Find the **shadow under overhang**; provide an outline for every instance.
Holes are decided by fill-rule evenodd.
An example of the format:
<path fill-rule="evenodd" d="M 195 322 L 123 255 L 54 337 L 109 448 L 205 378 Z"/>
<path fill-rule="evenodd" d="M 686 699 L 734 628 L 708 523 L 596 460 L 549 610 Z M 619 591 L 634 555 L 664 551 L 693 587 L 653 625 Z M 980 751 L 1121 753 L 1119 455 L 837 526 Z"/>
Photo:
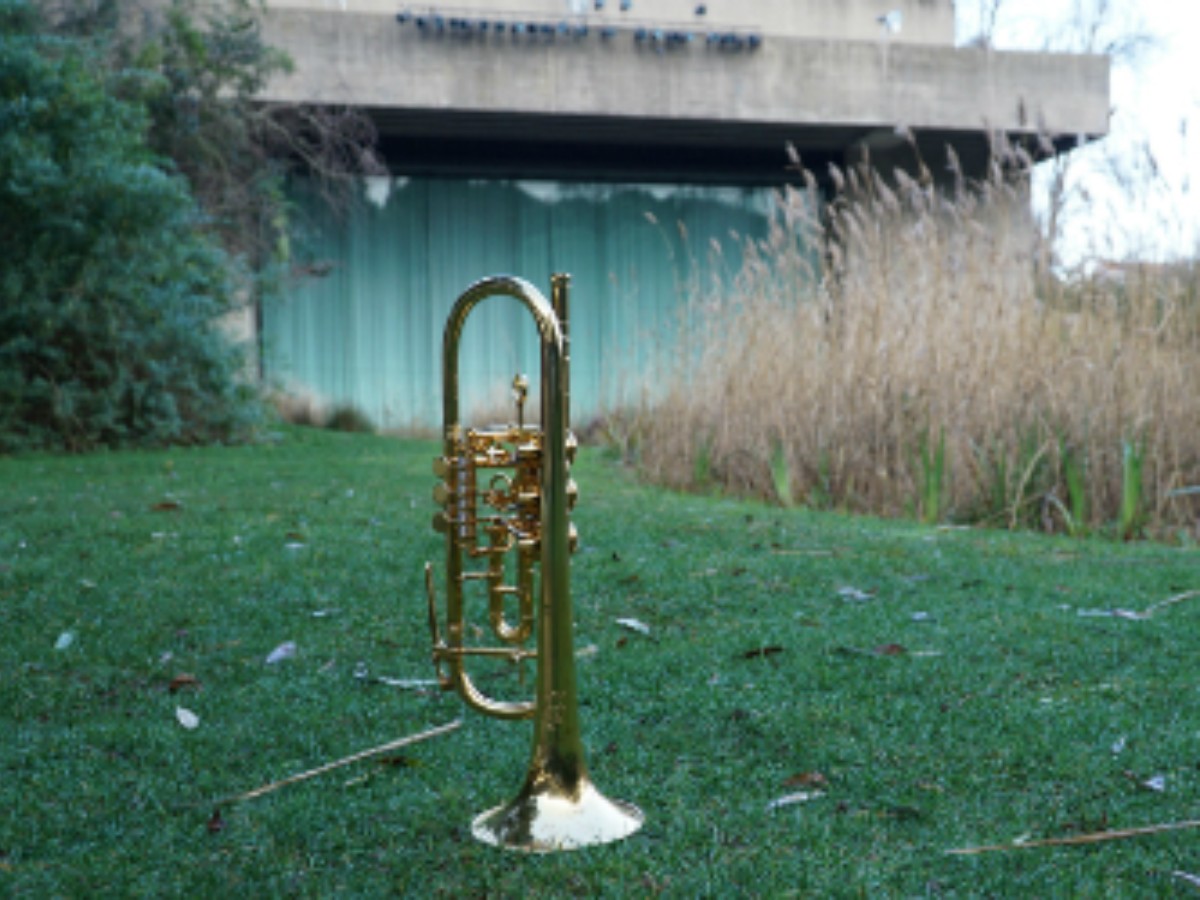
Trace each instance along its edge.
<path fill-rule="evenodd" d="M 1035 160 L 1066 151 L 1101 135 L 1043 136 L 1028 132 L 991 133 L 981 130 L 926 129 L 903 131 L 882 128 L 877 124 L 789 124 L 508 113 L 374 108 L 366 110 L 379 132 L 379 147 L 391 171 L 398 175 L 529 179 L 775 185 L 801 181 L 790 147 L 804 168 L 825 184 L 830 166 L 842 167 L 861 161 L 864 149 L 880 167 L 900 167 L 915 173 L 918 157 L 937 182 L 951 183 L 955 176 L 950 157 L 955 156 L 964 178 L 984 178 L 997 144 L 1022 147 Z"/>

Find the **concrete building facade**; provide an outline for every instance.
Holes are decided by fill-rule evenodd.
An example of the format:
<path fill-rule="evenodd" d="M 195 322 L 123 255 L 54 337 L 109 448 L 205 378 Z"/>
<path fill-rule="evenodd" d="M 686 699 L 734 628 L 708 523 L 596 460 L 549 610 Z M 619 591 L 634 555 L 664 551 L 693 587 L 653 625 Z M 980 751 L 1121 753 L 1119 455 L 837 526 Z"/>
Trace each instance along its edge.
<path fill-rule="evenodd" d="M 576 326 L 576 361 L 619 359 L 633 324 L 666 322 L 680 303 L 679 286 L 696 274 L 679 261 L 719 251 L 723 266 L 737 268 L 737 242 L 765 229 L 772 190 L 794 178 L 788 146 L 817 177 L 869 155 L 873 165 L 913 167 L 918 152 L 936 179 L 946 177 L 949 147 L 969 177 L 984 172 L 997 134 L 1027 145 L 1032 153 L 1061 152 L 1107 131 L 1109 61 L 1101 56 L 997 52 L 983 45 L 956 46 L 952 0 L 458 0 L 449 6 L 388 0 L 271 0 L 265 21 L 265 38 L 294 57 L 295 71 L 268 86 L 265 101 L 359 106 L 371 116 L 395 179 L 372 186 L 374 200 L 349 221 L 331 225 L 313 244 L 334 261 L 334 277 L 304 288 L 264 323 L 276 370 L 333 401 L 354 402 L 385 425 L 432 424 L 440 383 L 436 356 L 441 318 L 461 287 L 498 266 L 540 282 L 553 270 L 576 269 L 580 307 L 598 318 Z M 480 360 L 479 378 L 491 378 L 488 357 L 523 365 L 527 350 L 497 350 L 494 332 L 465 348 L 463 357 Z M 584 417 L 628 394 L 606 388 L 597 362 L 594 384 L 583 378 L 575 401 Z M 360 340 L 333 346 L 350 317 L 380 347 L 368 352 Z M 629 307 L 631 277 L 637 283 L 630 323 L 611 312 Z M 390 328 L 407 334 L 393 342 L 376 336 Z M 516 321 L 489 323 L 489 331 L 520 326 Z M 394 372 L 383 359 L 413 360 Z M 414 356 L 414 348 L 429 343 L 434 354 Z M 320 374 L 341 367 L 341 380 Z"/>

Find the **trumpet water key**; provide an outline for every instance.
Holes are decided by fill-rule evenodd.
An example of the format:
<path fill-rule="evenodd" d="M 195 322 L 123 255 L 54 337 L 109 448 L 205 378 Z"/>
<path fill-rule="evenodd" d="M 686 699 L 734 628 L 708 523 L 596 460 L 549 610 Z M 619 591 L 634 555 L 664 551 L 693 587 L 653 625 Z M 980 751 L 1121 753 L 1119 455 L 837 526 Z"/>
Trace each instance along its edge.
<path fill-rule="evenodd" d="M 443 449 L 433 468 L 440 480 L 433 494 L 441 508 L 434 518 L 434 527 L 445 536 L 446 620 L 443 634 L 439 624 L 432 565 L 425 567 L 433 659 L 443 688 L 456 690 L 469 706 L 491 717 L 533 720 L 532 753 L 523 785 L 515 798 L 476 817 L 471 828 L 476 839 L 507 848 L 537 852 L 570 849 L 618 840 L 635 832 L 643 822 L 642 812 L 633 805 L 604 797 L 589 778 L 579 731 L 569 561 L 576 540 L 569 515 L 577 494 L 568 472 L 577 445 L 569 427 L 568 275 L 552 275 L 551 303 L 531 283 L 506 275 L 478 280 L 457 299 L 445 326 L 443 348 Z M 540 425 L 525 424 L 524 407 L 529 382 L 519 374 L 512 383 L 517 412 L 516 423 L 484 429 L 467 428 L 460 422 L 458 372 L 459 341 L 471 310 L 493 295 L 517 299 L 533 316 L 541 346 Z M 533 699 L 494 699 L 481 691 L 467 670 L 470 657 L 504 658 L 520 666 L 535 661 Z M 465 612 L 468 594 L 486 599 L 489 623 L 499 646 L 468 646 Z M 524 647 L 533 637 L 536 651 Z"/>

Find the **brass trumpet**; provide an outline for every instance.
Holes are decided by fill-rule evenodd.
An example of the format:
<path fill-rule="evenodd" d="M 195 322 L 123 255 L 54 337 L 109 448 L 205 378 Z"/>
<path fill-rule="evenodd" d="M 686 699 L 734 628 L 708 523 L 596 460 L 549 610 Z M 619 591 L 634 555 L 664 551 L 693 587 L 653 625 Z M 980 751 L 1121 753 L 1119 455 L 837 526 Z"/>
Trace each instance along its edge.
<path fill-rule="evenodd" d="M 433 496 L 442 509 L 434 518 L 434 528 L 446 536 L 446 637 L 440 634 L 432 566 L 426 563 L 425 574 L 434 662 L 442 687 L 457 691 L 470 707 L 495 718 L 534 720 L 532 754 L 523 786 L 515 798 L 476 817 L 471 828 L 476 839 L 502 847 L 537 852 L 575 848 L 619 840 L 638 830 L 644 817 L 632 804 L 608 799 L 595 788 L 588 775 L 579 729 L 570 581 L 570 556 L 576 540 L 568 515 L 577 494 L 568 472 L 577 444 L 569 428 L 568 275 L 552 275 L 551 303 L 531 283 L 509 276 L 490 277 L 474 283 L 457 299 L 445 326 L 443 348 L 443 452 L 433 465 L 440 479 Z M 492 295 L 516 298 L 532 314 L 541 339 L 541 427 L 523 423 L 527 380 L 519 374 L 513 383 L 517 423 L 488 429 L 463 428 L 459 414 L 458 354 L 461 335 L 470 312 Z M 534 698 L 526 701 L 495 700 L 480 691 L 465 668 L 472 655 L 507 659 L 519 665 L 536 658 Z M 486 593 L 491 627 L 501 647 L 477 647 L 465 645 L 464 595 L 470 585 Z M 514 584 L 508 582 L 506 558 L 516 554 Z M 515 623 L 505 617 L 511 600 L 518 606 Z M 522 646 L 536 631 L 536 653 Z"/>

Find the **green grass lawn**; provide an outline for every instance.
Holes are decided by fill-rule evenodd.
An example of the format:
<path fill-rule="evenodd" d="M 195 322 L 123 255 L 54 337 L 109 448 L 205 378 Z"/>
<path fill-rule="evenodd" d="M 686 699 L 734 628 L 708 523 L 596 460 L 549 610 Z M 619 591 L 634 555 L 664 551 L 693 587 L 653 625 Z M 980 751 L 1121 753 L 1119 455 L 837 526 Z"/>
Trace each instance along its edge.
<path fill-rule="evenodd" d="M 950 857 L 948 849 L 1195 819 L 1200 778 L 1200 597 L 1178 601 L 1141 620 L 1080 613 L 1118 608 L 1136 611 L 1200 587 L 1200 555 L 1193 549 L 1093 542 L 974 530 L 944 530 L 663 492 L 643 486 L 598 450 L 584 451 L 577 467 L 581 548 L 572 565 L 582 717 L 592 773 L 601 790 L 645 810 L 644 830 L 622 843 L 545 857 L 506 853 L 471 840 L 470 819 L 516 792 L 528 760 L 529 727 L 474 716 L 451 694 L 397 688 L 355 676 L 431 679 L 421 565 L 442 549 L 430 526 L 433 444 L 289 429 L 277 443 L 249 448 L 0 459 L 0 895 L 16 896 L 653 895 L 681 896 L 1167 896 L 1190 889 L 1175 872 L 1200 873 L 1200 831 L 1187 830 L 1098 844 Z M 218 799 L 460 716 L 456 732 L 235 805 Z M 265 657 L 284 641 L 296 642 L 296 656 L 268 666 Z M 485 680 L 498 692 L 519 691 L 514 678 Z M 191 731 L 177 721 L 177 706 L 200 717 Z M 619 626 L 622 617 L 646 623 L 649 637 Z M 802 792 L 810 799 L 770 809 L 773 800 Z"/>

